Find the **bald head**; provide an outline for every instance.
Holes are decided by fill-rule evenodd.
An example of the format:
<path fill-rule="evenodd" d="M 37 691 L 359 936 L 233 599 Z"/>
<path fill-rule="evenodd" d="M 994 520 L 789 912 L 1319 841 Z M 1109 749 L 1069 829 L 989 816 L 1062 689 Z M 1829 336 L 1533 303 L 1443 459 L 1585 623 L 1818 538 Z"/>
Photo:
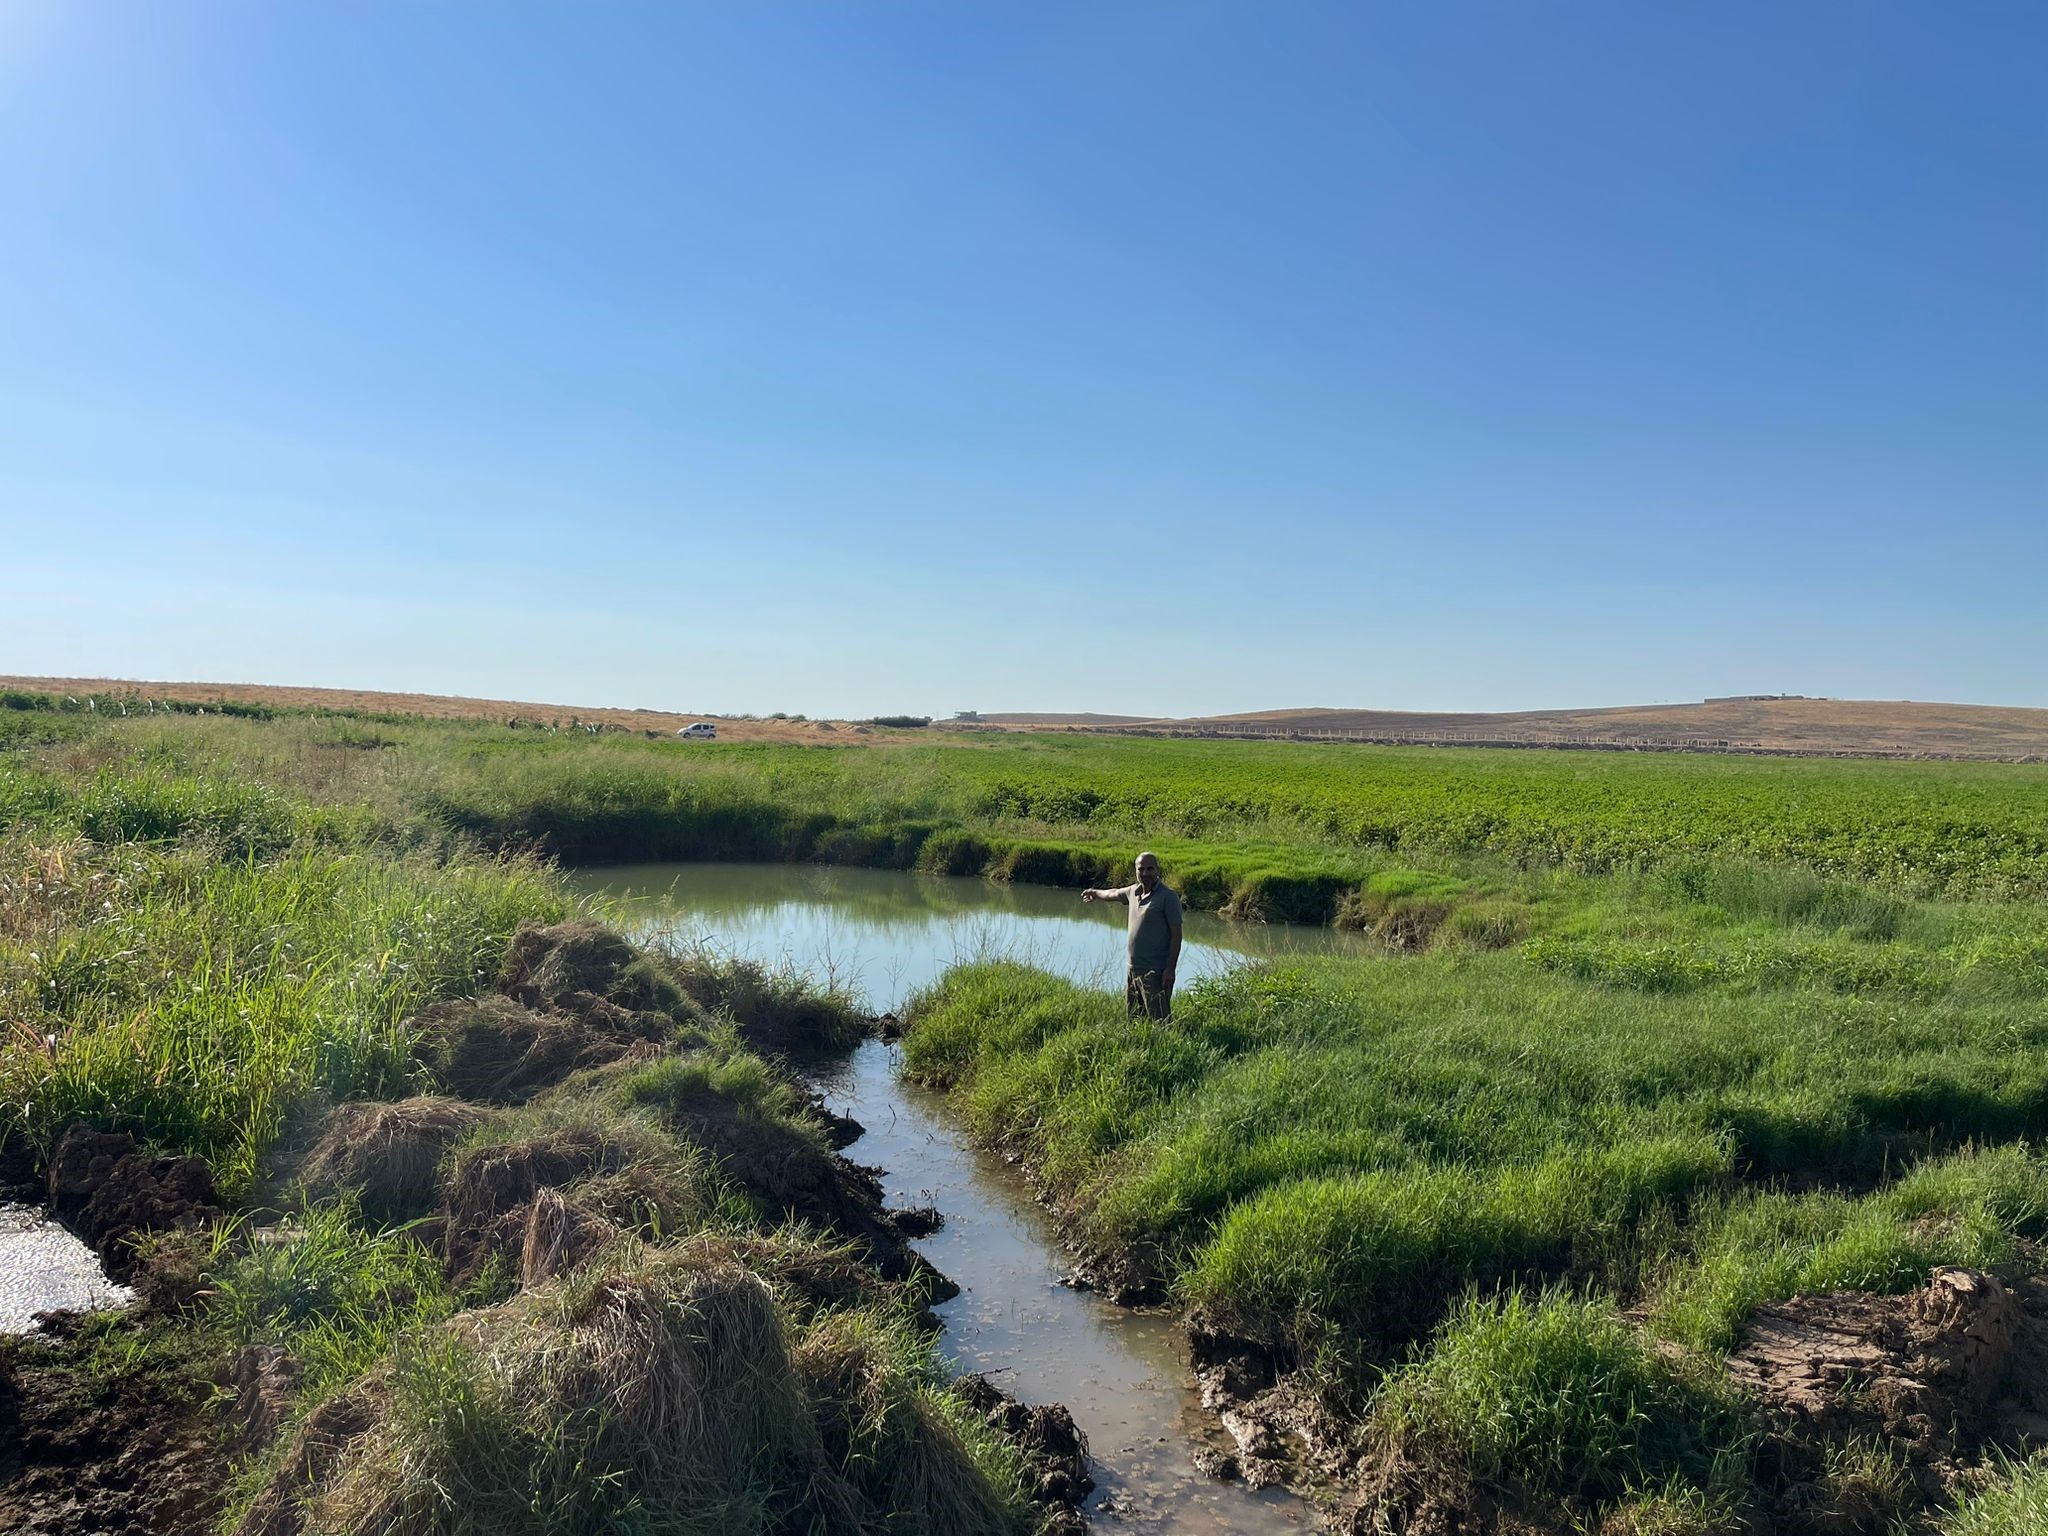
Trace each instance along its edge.
<path fill-rule="evenodd" d="M 1154 853 L 1148 851 L 1140 854 L 1134 863 L 1138 884 L 1148 891 L 1159 881 L 1160 867 L 1159 861 Z"/>

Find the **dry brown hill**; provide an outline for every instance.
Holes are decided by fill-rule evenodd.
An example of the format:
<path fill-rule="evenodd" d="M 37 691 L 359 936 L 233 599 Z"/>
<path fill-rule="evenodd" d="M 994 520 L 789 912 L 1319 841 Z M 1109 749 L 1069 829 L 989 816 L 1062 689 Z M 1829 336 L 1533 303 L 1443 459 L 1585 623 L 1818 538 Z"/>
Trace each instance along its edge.
<path fill-rule="evenodd" d="M 1435 713 L 1311 708 L 1265 711 L 1156 723 L 1140 729 L 1355 733 L 1394 739 L 1439 740 L 1482 739 L 1526 745 L 1686 746 L 1740 750 L 2006 759 L 2048 758 L 2048 709 L 1934 703 L 1745 696 L 1686 704 L 1492 713 Z"/>
<path fill-rule="evenodd" d="M 721 737 L 739 740 L 822 742 L 870 734 L 871 728 L 842 722 L 754 720 L 646 709 L 568 705 L 377 691 L 229 683 L 165 682 L 94 678 L 0 677 L 0 687 L 79 696 L 89 693 L 161 699 L 205 705 L 223 701 L 292 709 L 321 709 L 403 715 L 435 719 L 486 719 L 568 727 L 573 722 L 670 733 L 697 720 L 715 720 Z"/>
<path fill-rule="evenodd" d="M 1491 713 L 1452 713 L 1303 708 L 1177 719 L 1076 712 L 1004 712 L 984 715 L 977 727 L 1010 730 L 1083 729 L 1152 733 L 1273 735 L 1334 733 L 1387 741 L 1492 742 L 1529 746 L 1619 746 L 2048 761 L 2048 709 L 1916 702 L 1744 697 L 1685 704 Z M 208 704 L 222 700 L 292 708 L 320 708 L 450 719 L 497 719 L 566 726 L 573 721 L 668 733 L 696 719 L 716 718 L 722 738 L 817 743 L 898 734 L 843 722 L 743 720 L 670 711 L 275 685 L 137 681 L 99 678 L 0 677 L 0 687 L 80 695 L 90 692 Z"/>

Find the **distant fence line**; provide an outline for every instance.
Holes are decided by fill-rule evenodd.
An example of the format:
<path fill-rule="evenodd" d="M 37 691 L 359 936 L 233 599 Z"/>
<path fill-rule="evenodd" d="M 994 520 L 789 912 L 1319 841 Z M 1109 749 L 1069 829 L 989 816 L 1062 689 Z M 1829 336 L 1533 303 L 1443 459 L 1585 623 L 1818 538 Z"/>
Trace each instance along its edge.
<path fill-rule="evenodd" d="M 1180 738 L 1328 742 L 1400 746 L 1440 746 L 1711 753 L 1807 757 L 2040 762 L 2037 754 L 1968 754 L 1893 747 L 1846 748 L 1806 747 L 1700 735 L 1664 736 L 1616 735 L 1593 732 L 1469 730 L 1412 731 L 1235 725 L 1169 726 L 1132 725 L 1073 727 L 1086 733 Z"/>

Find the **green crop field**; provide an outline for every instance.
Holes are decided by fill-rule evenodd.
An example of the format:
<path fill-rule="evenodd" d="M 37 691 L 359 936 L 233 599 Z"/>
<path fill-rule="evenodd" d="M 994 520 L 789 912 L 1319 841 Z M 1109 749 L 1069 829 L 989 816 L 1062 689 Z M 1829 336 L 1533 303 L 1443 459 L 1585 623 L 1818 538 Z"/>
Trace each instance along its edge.
<path fill-rule="evenodd" d="M 229 1516 L 273 1492 L 296 1423 L 358 1388 L 375 1400 L 379 1459 L 331 1491 L 322 1529 L 444 1529 L 425 1514 L 376 1506 L 373 1473 L 413 1464 L 453 1477 L 435 1401 L 492 1391 L 491 1455 L 632 1457 L 634 1425 L 586 1439 L 547 1428 L 544 1382 L 484 1380 L 462 1317 L 492 1306 L 540 1353 L 566 1314 L 535 1312 L 509 1270 L 424 1273 L 401 1223 L 283 1187 L 327 1106 L 452 1090 L 454 1068 L 422 1042 L 422 1008 L 494 988 L 511 934 L 578 914 L 548 859 L 803 858 L 1068 885 L 1103 881 L 1147 845 L 1198 907 L 1345 924 L 1382 940 L 1374 957 L 1250 968 L 1187 990 L 1170 1025 L 1130 1024 L 1118 999 L 1012 963 L 959 967 L 910 1010 L 906 1070 L 946 1092 L 971 1134 L 1018 1157 L 1099 1275 L 1181 1309 L 1199 1351 L 1304 1404 L 1327 1430 L 1326 1490 L 1351 1519 L 1505 1521 L 1554 1532 L 2024 1530 L 2041 1481 L 1991 1414 L 1965 1403 L 1916 1440 L 1855 1395 L 1826 1423 L 1780 1419 L 1727 1368 L 1759 1309 L 1835 1291 L 1907 1297 L 1945 1265 L 1992 1273 L 2025 1298 L 2048 1260 L 2048 769 L 2026 766 L 1366 748 L 1025 736 L 904 738 L 864 747 L 714 744 L 342 716 L 99 718 L 31 702 L 0 711 L 0 1079 L 12 1143 L 41 1149 L 74 1120 L 207 1158 L 227 1201 L 268 1212 L 299 1198 L 307 1274 L 231 1242 L 195 1259 L 216 1299 L 144 1358 L 103 1343 L 94 1370 L 201 1370 L 192 1352 L 272 1343 L 304 1371 L 281 1436 L 236 1461 Z M 621 1147 L 599 1180 L 615 1214 L 634 1193 L 636 1259 L 606 1273 L 649 1306 L 687 1292 L 777 1386 L 764 1461 L 725 1445 L 691 1497 L 772 1522 L 791 1479 L 822 1455 L 858 1500 L 874 1497 L 875 1457 L 921 1455 L 923 1508 L 941 1510 L 933 1468 L 969 1491 L 987 1528 L 1027 1528 L 1013 1453 L 963 1420 L 899 1304 L 858 1284 L 831 1305 L 793 1293 L 786 1234 L 710 1173 L 676 1106 L 716 1100 L 784 1136 L 816 1136 L 735 1031 L 767 993 L 680 969 L 657 989 L 684 1067 L 633 1067 L 516 1108 L 459 1109 L 473 1151 L 561 1135 Z M 599 1529 L 619 1511 L 563 1484 L 564 1528 Z M 396 1377 L 382 1375 L 396 1340 L 437 1341 Z M 765 1274 L 773 1307 L 756 1308 L 739 1272 Z"/>

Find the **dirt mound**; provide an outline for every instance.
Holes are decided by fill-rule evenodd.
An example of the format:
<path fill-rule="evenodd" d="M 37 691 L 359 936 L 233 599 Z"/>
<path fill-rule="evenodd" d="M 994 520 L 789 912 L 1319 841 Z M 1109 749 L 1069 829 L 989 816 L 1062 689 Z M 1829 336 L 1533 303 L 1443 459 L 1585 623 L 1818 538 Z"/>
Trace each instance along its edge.
<path fill-rule="evenodd" d="M 479 1123 L 485 1113 L 473 1105 L 449 1098 L 422 1096 L 391 1102 L 357 1102 L 340 1105 L 328 1117 L 299 1171 L 310 1196 L 322 1200 L 353 1195 L 367 1219 L 396 1223 L 426 1213 L 436 1203 L 438 1166 L 451 1146 Z"/>
<path fill-rule="evenodd" d="M 233 1449 L 239 1454 L 250 1454 L 269 1442 L 287 1414 L 300 1373 L 285 1349 L 275 1344 L 249 1344 L 238 1350 L 222 1373 L 218 1383 L 225 1395 L 233 1400 L 227 1410 Z"/>
<path fill-rule="evenodd" d="M 822 1095 L 814 1091 L 809 1094 L 806 1109 L 807 1116 L 819 1126 L 829 1147 L 836 1151 L 842 1151 L 859 1140 L 866 1134 L 864 1126 L 855 1118 L 835 1112 L 825 1102 Z"/>
<path fill-rule="evenodd" d="M 487 1413 L 461 1434 L 419 1429 L 418 1416 L 446 1410 L 446 1400 L 414 1401 L 402 1413 L 371 1402 L 369 1426 L 313 1475 L 322 1529 L 350 1532 L 421 1528 L 428 1508 L 458 1508 L 480 1525 L 543 1506 L 567 1508 L 571 1496 L 595 1518 L 603 1499 L 657 1520 L 661 1509 L 718 1490 L 745 1489 L 765 1464 L 805 1459 L 805 1415 L 773 1298 L 764 1282 L 736 1267 L 705 1268 L 658 1262 L 587 1285 L 543 1288 L 496 1307 L 461 1314 L 443 1327 L 452 1365 L 504 1413 Z M 574 1444 L 558 1456 L 524 1463 L 531 1487 L 507 1476 L 506 1456 L 524 1448 L 519 1425 L 545 1424 Z M 308 1480 L 303 1470 L 286 1467 L 265 1493 L 283 1502 Z"/>
<path fill-rule="evenodd" d="M 1898 1297 L 1846 1292 L 1802 1296 L 1757 1308 L 1727 1363 L 1730 1378 L 1765 1411 L 1784 1436 L 1788 1479 L 1796 1483 L 1804 1473 L 1800 1448 L 1857 1435 L 1879 1437 L 1905 1461 L 1925 1494 L 1937 1495 L 1959 1466 L 1987 1446 L 2015 1447 L 2040 1442 L 2048 1422 L 2048 1287 L 2036 1280 L 2011 1288 L 1989 1274 L 1949 1267 L 1936 1271 L 1925 1289 Z"/>
<path fill-rule="evenodd" d="M 596 999 L 628 1012 L 660 1012 L 676 1018 L 696 1012 L 681 990 L 652 958 L 641 953 L 626 938 L 596 922 L 578 920 L 547 927 L 522 927 L 509 943 L 499 990 L 529 1007 L 585 1014 Z"/>
<path fill-rule="evenodd" d="M 1368 1458 L 1363 1475 L 1328 1514 L 1327 1529 L 1350 1536 L 1583 1536 L 1589 1527 L 1558 1506 L 1546 1507 L 1521 1489 L 1476 1478 L 1465 1468 L 1392 1452 Z M 1713 1528 L 1693 1522 L 1672 1524 L 1670 1531 L 1688 1535 Z M 1635 1531 L 1602 1524 L 1600 1536 L 1638 1536 Z"/>
<path fill-rule="evenodd" d="M 204 1228 L 224 1218 L 208 1164 L 198 1157 L 153 1157 L 143 1152 L 129 1133 L 101 1133 L 81 1123 L 69 1127 L 59 1140 L 49 1160 L 47 1184 L 53 1212 L 97 1251 L 109 1276 L 125 1281 L 136 1269 L 136 1256 L 130 1239 L 140 1234 Z"/>
<path fill-rule="evenodd" d="M 87 1371 L 70 1357 L 74 1341 L 60 1338 L 10 1341 L 0 1346 L 0 1528 L 14 1536 L 79 1536 L 83 1533 L 144 1533 L 150 1536 L 196 1536 L 208 1528 L 218 1492 L 227 1475 L 213 1421 L 197 1402 L 171 1402 L 147 1384 L 126 1380 L 91 1382 Z"/>
<path fill-rule="evenodd" d="M 884 1213 L 897 1231 L 907 1238 L 922 1238 L 938 1232 L 944 1225 L 944 1216 L 935 1206 L 890 1208 Z"/>
<path fill-rule="evenodd" d="M 890 1289 L 873 1267 L 862 1260 L 850 1244 L 827 1245 L 783 1233 L 755 1235 L 706 1232 L 684 1241 L 675 1248 L 680 1262 L 717 1262 L 738 1264 L 763 1277 L 776 1290 L 793 1316 L 805 1321 L 824 1310 L 850 1308 L 882 1302 Z"/>
<path fill-rule="evenodd" d="M 1025 1459 L 1027 1485 L 1034 1501 L 1054 1514 L 1048 1529 L 1053 1533 L 1086 1531 L 1086 1522 L 1078 1515 L 1081 1502 L 1096 1485 L 1088 1470 L 1087 1442 L 1068 1411 L 1061 1404 L 1028 1407 L 1009 1396 L 983 1376 L 967 1376 L 956 1385 L 970 1406 L 1019 1449 Z"/>
<path fill-rule="evenodd" d="M 909 1247 L 904 1236 L 884 1210 L 881 1186 L 874 1172 L 824 1148 L 798 1128 L 753 1104 L 724 1096 L 708 1085 L 680 1078 L 654 1102 L 668 1126 L 709 1154 L 723 1175 L 775 1215 L 797 1219 L 855 1242 L 887 1279 L 898 1280 L 923 1275 L 935 1301 L 958 1292 Z"/>
<path fill-rule="evenodd" d="M 802 1061 L 845 1051 L 876 1032 L 877 1022 L 843 995 L 820 993 L 805 982 L 739 958 L 681 966 L 674 975 L 678 985 L 704 1013 L 729 1016 L 746 1045 L 763 1054 Z"/>
<path fill-rule="evenodd" d="M 348 1391 L 333 1397 L 312 1412 L 299 1427 L 272 1477 L 258 1492 L 234 1530 L 234 1536 L 298 1536 L 304 1525 L 301 1496 L 323 1484 L 347 1449 L 368 1432 L 376 1420 L 387 1392 L 382 1377 L 374 1376 Z"/>
<path fill-rule="evenodd" d="M 654 1054 L 674 1029 L 666 1015 L 629 1013 L 592 998 L 584 1014 L 542 1012 L 506 997 L 488 996 L 437 1004 L 414 1020 L 415 1054 L 450 1095 L 476 1103 L 519 1105 L 577 1071 L 607 1065 L 635 1054 Z"/>
<path fill-rule="evenodd" d="M 451 1275 L 461 1282 L 474 1277 L 494 1253 L 503 1255 L 523 1271 L 532 1209 L 543 1192 L 568 1190 L 592 1180 L 625 1171 L 643 1155 L 643 1149 L 632 1136 L 581 1125 L 558 1128 L 519 1140 L 473 1148 L 458 1157 L 446 1180 L 444 1194 L 446 1259 Z M 579 1215 L 598 1215 L 581 1201 Z"/>

